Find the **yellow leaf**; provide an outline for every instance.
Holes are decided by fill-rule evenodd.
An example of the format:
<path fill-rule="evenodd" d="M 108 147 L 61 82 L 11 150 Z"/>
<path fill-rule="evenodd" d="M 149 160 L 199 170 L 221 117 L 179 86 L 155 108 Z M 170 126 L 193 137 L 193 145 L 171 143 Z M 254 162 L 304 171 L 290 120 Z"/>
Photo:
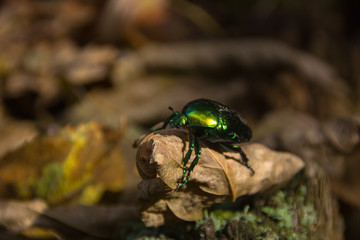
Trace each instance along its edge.
<path fill-rule="evenodd" d="M 108 190 L 113 191 L 118 191 L 123 187 L 126 175 L 121 152 L 118 145 L 121 135 L 121 130 L 117 129 L 107 129 L 95 122 L 90 122 L 74 127 L 68 126 L 61 129 L 57 134 L 49 136 L 38 136 L 18 149 L 8 154 L 0 159 L 0 197 L 6 197 L 26 199 L 35 197 L 39 197 L 48 201 L 52 205 L 66 202 L 69 203 L 77 203 L 92 204 L 97 202 L 101 197 L 104 191 Z"/>

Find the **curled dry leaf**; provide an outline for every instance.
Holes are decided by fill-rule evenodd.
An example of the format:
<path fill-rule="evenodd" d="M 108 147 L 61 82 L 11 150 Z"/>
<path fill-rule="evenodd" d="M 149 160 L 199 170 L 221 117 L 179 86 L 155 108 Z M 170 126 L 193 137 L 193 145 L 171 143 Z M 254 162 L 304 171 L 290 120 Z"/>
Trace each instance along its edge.
<path fill-rule="evenodd" d="M 189 182 L 183 189 L 177 190 L 178 181 L 182 176 L 182 161 L 188 149 L 188 133 L 183 129 L 166 129 L 152 133 L 137 141 L 138 150 L 137 157 L 137 167 L 143 180 L 139 185 L 140 191 L 140 208 L 142 219 L 147 226 L 158 226 L 176 219 L 174 215 L 182 220 L 193 221 L 200 219 L 203 214 L 203 210 L 213 204 L 227 200 L 234 200 L 238 197 L 261 192 L 275 185 L 283 184 L 289 180 L 299 171 L 303 168 L 304 164 L 302 160 L 293 154 L 273 151 L 260 144 L 254 143 L 243 144 L 242 148 L 248 157 L 249 162 L 255 171 L 255 175 L 251 176 L 250 171 L 241 163 L 240 154 L 233 152 L 226 152 L 217 145 L 205 141 L 201 141 L 202 151 L 200 159 L 191 175 Z M 195 157 L 193 152 L 191 159 Z"/>

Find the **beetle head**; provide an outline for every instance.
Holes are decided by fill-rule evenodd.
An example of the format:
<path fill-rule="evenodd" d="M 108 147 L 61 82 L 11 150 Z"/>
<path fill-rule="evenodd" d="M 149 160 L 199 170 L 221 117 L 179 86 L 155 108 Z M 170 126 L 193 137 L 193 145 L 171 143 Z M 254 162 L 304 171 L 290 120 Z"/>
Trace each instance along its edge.
<path fill-rule="evenodd" d="M 187 116 L 178 112 L 173 110 L 173 108 L 169 107 L 169 109 L 175 113 L 175 115 L 170 121 L 170 125 L 173 127 L 179 128 L 179 127 L 187 124 L 188 122 Z"/>

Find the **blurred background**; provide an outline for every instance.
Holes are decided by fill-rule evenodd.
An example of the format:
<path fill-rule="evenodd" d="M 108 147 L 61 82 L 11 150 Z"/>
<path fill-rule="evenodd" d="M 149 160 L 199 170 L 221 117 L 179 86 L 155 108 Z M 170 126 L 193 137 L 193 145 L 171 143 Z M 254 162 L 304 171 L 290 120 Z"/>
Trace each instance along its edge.
<path fill-rule="evenodd" d="M 69 124 L 75 125 L 95 121 L 109 128 L 117 129 L 121 150 L 120 155 L 129 170 L 134 168 L 136 150 L 132 147 L 133 141 L 155 124 L 165 119 L 170 113 L 168 105 L 179 111 L 188 101 L 198 98 L 209 98 L 228 105 L 242 113 L 249 122 L 254 132 L 254 141 L 262 142 L 272 148 L 296 153 L 307 161 L 315 161 L 328 172 L 335 196 L 339 199 L 339 209 L 344 218 L 346 239 L 358 239 L 360 235 L 358 225 L 360 218 L 360 81 L 360 2 L 356 0 L 227 0 L 221 1 L 187 0 L 1 0 L 0 5 L 0 155 L 0 174 L 6 172 L 10 177 L 3 177 L 0 190 L 0 198 L 32 198 L 37 191 L 25 194 L 8 190 L 10 185 L 26 178 L 18 172 L 25 166 L 20 158 L 8 155 L 38 135 L 52 136 L 60 128 Z M 128 173 L 119 185 L 108 187 L 118 189 L 124 186 L 135 186 L 140 178 L 134 173 Z M 18 163 L 9 168 L 9 158 Z M 36 168 L 38 163 L 35 156 L 31 168 Z M 42 171 L 35 171 L 34 176 L 41 177 Z"/>

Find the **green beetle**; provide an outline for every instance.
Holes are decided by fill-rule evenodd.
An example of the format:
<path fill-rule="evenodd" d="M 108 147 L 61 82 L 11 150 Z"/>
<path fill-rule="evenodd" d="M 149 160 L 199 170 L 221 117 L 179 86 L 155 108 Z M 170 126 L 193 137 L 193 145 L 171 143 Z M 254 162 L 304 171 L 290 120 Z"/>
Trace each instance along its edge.
<path fill-rule="evenodd" d="M 179 127 L 184 126 L 189 130 L 189 149 L 183 160 L 183 175 L 181 180 L 182 184 L 177 189 L 184 187 L 189 179 L 190 174 L 198 162 L 201 154 L 201 147 L 199 142 L 199 138 L 206 138 L 210 141 L 218 143 L 226 149 L 235 151 L 239 153 L 242 159 L 242 163 L 250 170 L 252 175 L 255 173 L 254 171 L 248 162 L 248 158 L 242 150 L 241 147 L 235 144 L 249 141 L 252 136 L 252 131 L 247 122 L 238 112 L 218 102 L 207 99 L 197 99 L 185 105 L 181 112 L 175 111 L 170 107 L 168 108 L 173 112 L 165 121 L 162 127 L 150 130 L 151 132 L 166 128 L 169 123 L 171 127 L 181 128 Z M 189 168 L 186 167 L 193 149 L 196 155 Z"/>

